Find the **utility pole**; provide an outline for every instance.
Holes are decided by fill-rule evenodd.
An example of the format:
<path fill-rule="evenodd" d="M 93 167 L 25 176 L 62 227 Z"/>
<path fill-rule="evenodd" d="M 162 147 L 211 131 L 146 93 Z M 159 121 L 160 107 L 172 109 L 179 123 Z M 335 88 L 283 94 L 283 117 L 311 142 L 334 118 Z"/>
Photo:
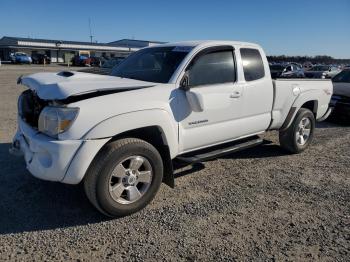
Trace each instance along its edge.
<path fill-rule="evenodd" d="M 93 38 L 91 26 L 91 20 L 89 17 L 89 27 L 90 37 L 89 35 L 90 39 L 90 42 L 93 43 Z"/>

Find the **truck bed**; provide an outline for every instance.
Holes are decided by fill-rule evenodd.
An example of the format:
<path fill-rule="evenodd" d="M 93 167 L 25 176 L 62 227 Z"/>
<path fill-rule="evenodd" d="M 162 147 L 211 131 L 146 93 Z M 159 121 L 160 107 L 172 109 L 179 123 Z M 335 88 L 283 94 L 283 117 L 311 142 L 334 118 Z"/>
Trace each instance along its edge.
<path fill-rule="evenodd" d="M 272 122 L 269 129 L 272 130 L 281 128 L 286 119 L 289 112 L 295 105 L 295 101 L 302 101 L 302 96 L 311 96 L 318 99 L 316 103 L 317 107 L 315 109 L 316 119 L 321 118 L 326 112 L 328 107 L 329 101 L 329 95 L 326 91 L 330 90 L 331 92 L 333 89 L 332 82 L 328 79 L 286 79 L 282 78 L 273 80 L 274 96 L 274 100 L 272 108 Z"/>

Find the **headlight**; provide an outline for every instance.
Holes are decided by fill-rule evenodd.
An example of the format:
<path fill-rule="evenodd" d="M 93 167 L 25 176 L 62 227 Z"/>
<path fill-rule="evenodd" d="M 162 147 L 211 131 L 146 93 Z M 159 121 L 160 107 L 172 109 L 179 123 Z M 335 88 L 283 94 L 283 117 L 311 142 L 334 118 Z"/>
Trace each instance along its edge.
<path fill-rule="evenodd" d="M 59 107 L 54 107 L 48 106 L 43 109 L 39 117 L 39 121 L 38 125 L 39 131 L 44 133 L 50 136 L 57 138 L 58 134 L 66 131 L 72 124 L 76 118 L 79 112 L 79 108 Z"/>

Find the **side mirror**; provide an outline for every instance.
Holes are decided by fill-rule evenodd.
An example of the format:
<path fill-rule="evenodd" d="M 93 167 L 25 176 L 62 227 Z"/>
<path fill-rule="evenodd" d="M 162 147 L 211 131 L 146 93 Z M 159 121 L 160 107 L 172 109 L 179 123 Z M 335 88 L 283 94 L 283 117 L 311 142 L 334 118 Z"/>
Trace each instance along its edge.
<path fill-rule="evenodd" d="M 189 77 L 188 72 L 186 72 L 180 82 L 180 89 L 186 92 L 190 90 L 189 83 Z"/>
<path fill-rule="evenodd" d="M 198 93 L 190 91 L 189 77 L 188 70 L 184 75 L 180 82 L 180 84 L 179 88 L 184 91 L 188 102 L 191 108 L 194 112 L 201 112 L 204 110 L 203 99 L 200 93 Z"/>

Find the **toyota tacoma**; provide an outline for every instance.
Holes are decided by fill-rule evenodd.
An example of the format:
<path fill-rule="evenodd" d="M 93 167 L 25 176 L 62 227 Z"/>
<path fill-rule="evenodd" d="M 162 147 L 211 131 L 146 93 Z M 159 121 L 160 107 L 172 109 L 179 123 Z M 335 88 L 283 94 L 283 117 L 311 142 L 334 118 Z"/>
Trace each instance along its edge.
<path fill-rule="evenodd" d="M 262 140 L 259 135 L 270 130 L 278 130 L 281 147 L 292 153 L 300 153 L 309 146 L 313 138 L 316 120 L 322 121 L 329 115 L 332 109 L 329 104 L 333 89 L 331 80 L 287 79 L 271 79 L 269 65 L 263 50 L 258 44 L 228 41 L 194 41 L 159 45 L 142 49 L 134 53 L 113 69 L 110 76 L 68 71 L 53 73 L 38 73 L 19 78 L 18 83 L 28 87 L 18 99 L 18 128 L 10 151 L 14 154 L 23 154 L 28 171 L 37 178 L 69 184 L 83 183 L 88 199 L 103 214 L 113 217 L 125 216 L 144 208 L 155 196 L 162 182 L 174 188 L 173 166 L 175 162 L 189 164 L 203 161 L 261 144 Z"/>

